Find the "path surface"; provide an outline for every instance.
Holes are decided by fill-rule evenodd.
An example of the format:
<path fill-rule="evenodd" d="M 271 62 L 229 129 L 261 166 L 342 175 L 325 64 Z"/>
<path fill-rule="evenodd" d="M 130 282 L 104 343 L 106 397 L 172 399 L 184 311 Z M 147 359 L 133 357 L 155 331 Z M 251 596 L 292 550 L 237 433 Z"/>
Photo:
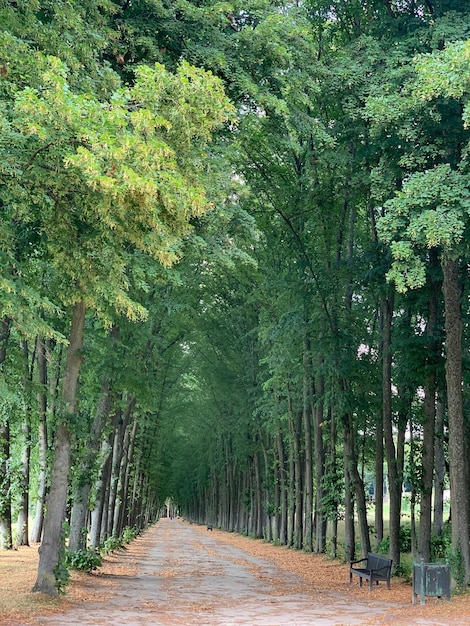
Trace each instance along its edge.
<path fill-rule="evenodd" d="M 204 626 L 305 626 L 309 625 L 322 626 L 357 625 L 364 624 L 364 616 L 376 616 L 384 624 L 388 623 L 386 605 L 372 602 L 352 603 L 350 598 L 316 590 L 299 577 L 282 570 L 267 561 L 258 559 L 241 550 L 218 540 L 210 533 L 176 520 L 162 519 L 144 535 L 146 556 L 139 560 L 137 576 L 118 576 L 112 588 L 112 596 L 103 602 L 82 604 L 63 614 L 38 618 L 37 624 L 43 626 L 95 626 L 100 625 L 123 626 L 195 625 Z"/>

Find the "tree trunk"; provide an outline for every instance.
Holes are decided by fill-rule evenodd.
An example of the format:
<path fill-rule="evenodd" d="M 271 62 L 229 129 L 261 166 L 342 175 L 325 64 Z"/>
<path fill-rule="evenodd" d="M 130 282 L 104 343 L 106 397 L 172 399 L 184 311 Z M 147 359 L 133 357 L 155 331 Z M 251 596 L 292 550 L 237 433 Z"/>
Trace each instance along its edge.
<path fill-rule="evenodd" d="M 125 529 L 125 526 L 131 526 L 130 517 L 130 512 L 132 504 L 132 499 L 129 494 L 131 482 L 131 473 L 133 469 L 134 461 L 134 452 L 136 433 L 137 435 L 138 424 L 137 419 L 133 425 L 130 435 L 129 444 L 126 456 L 125 471 L 123 485 L 123 501 L 125 505 L 122 508 L 122 518 L 120 524 L 121 528 Z"/>
<path fill-rule="evenodd" d="M 465 570 L 462 581 L 458 581 L 463 587 L 467 585 L 470 573 L 469 526 L 468 451 L 465 442 L 465 431 L 463 411 L 462 380 L 462 331 L 461 308 L 461 292 L 458 275 L 459 265 L 458 261 L 446 258 L 441 262 L 444 276 L 443 287 L 445 309 L 446 355 L 446 377 L 449 427 L 449 456 L 452 522 L 452 547 L 455 556 L 461 555 Z"/>
<path fill-rule="evenodd" d="M 384 491 L 384 462 L 383 417 L 380 413 L 376 424 L 375 459 L 375 486 L 374 491 L 375 513 L 375 539 L 377 548 L 383 539 L 384 535 L 384 521 L 383 517 Z"/>
<path fill-rule="evenodd" d="M 77 478 L 71 514 L 69 542 L 68 551 L 72 553 L 86 548 L 87 530 L 87 518 L 89 507 L 89 496 L 91 489 L 91 479 L 96 462 L 100 446 L 103 423 L 109 415 L 111 403 L 109 380 L 106 378 L 102 381 L 100 397 L 86 446 L 86 452 L 80 463 L 80 466 L 77 472 Z"/>
<path fill-rule="evenodd" d="M 444 492 L 445 470 L 444 433 L 444 421 L 445 407 L 443 402 L 438 399 L 436 407 L 435 440 L 435 464 L 434 487 L 433 531 L 434 535 L 441 535 L 443 531 L 444 521 Z"/>
<path fill-rule="evenodd" d="M 112 447 L 109 438 L 101 442 L 101 448 L 100 455 L 102 459 L 102 464 L 100 469 L 98 478 L 95 484 L 95 489 L 96 495 L 94 507 L 91 514 L 90 547 L 97 548 L 102 540 L 106 538 L 106 521 L 104 518 L 104 511 L 107 510 L 107 499 L 106 495 L 109 482 L 110 471 L 112 458 Z"/>
<path fill-rule="evenodd" d="M 272 506 L 270 494 L 270 485 L 272 480 L 272 476 L 270 472 L 269 453 L 268 449 L 269 445 L 269 436 L 266 437 L 266 442 L 262 442 L 264 477 L 263 494 L 265 521 L 264 533 L 263 534 L 265 540 L 271 543 L 273 540 L 273 523 Z M 260 431 L 259 436 L 261 441 L 262 434 Z"/>
<path fill-rule="evenodd" d="M 8 469 L 8 461 L 10 458 L 10 426 L 8 416 L 0 425 L 0 547 L 4 549 L 12 549 L 12 533 L 10 481 L 10 475 Z M 0 323 L 0 365 L 2 367 L 6 359 L 7 348 L 10 335 L 11 325 L 11 319 L 5 316 Z M 0 374 L 3 374 L 3 368 L 0 367 Z"/>
<path fill-rule="evenodd" d="M 281 545 L 287 545 L 287 533 L 288 503 L 288 496 L 286 470 L 286 463 L 284 445 L 282 434 L 280 431 L 276 438 L 279 463 L 280 483 L 280 518 L 279 541 Z"/>
<path fill-rule="evenodd" d="M 21 453 L 21 471 L 20 469 L 21 481 L 19 505 L 17 523 L 17 533 L 16 546 L 29 546 L 29 489 L 30 469 L 31 447 L 31 434 L 29 408 L 28 413 L 22 423 L 22 435 L 23 443 Z"/>
<path fill-rule="evenodd" d="M 344 555 L 345 562 L 349 562 L 355 559 L 355 535 L 354 512 L 353 486 L 350 478 L 349 467 L 349 461 L 344 453 L 343 462 L 345 490 L 344 501 L 344 518 L 345 534 L 344 541 L 345 557 Z"/>
<path fill-rule="evenodd" d="M 357 465 L 357 457 L 354 440 L 354 425 L 352 415 L 348 413 L 343 415 L 343 430 L 344 440 L 343 444 L 344 448 L 344 455 L 348 479 L 351 483 L 356 500 L 358 525 L 360 537 L 362 555 L 364 556 L 371 551 L 369 529 L 367 519 L 367 507 L 365 495 L 364 484 L 359 473 Z"/>
<path fill-rule="evenodd" d="M 324 406 L 323 400 L 324 394 L 324 381 L 321 375 L 318 380 L 315 396 L 316 400 L 313 410 L 314 443 L 315 465 L 315 514 L 314 518 L 315 522 L 315 553 L 324 553 L 326 548 L 325 523 L 324 507 L 323 503 L 324 489 L 323 480 L 325 472 L 325 451 L 322 425 Z"/>
<path fill-rule="evenodd" d="M 390 555 L 396 568 L 400 563 L 400 525 L 401 503 L 401 483 L 399 475 L 395 445 L 393 435 L 392 400 L 392 370 L 391 337 L 393 306 L 393 293 L 387 298 L 383 298 L 381 303 L 382 323 L 382 388 L 384 435 L 385 449 L 388 471 L 389 494 L 390 504 L 389 526 L 390 542 Z"/>
<path fill-rule="evenodd" d="M 124 476 L 123 463 L 126 451 L 125 447 L 128 439 L 128 430 L 136 400 L 132 395 L 128 400 L 126 408 L 123 415 L 119 411 L 117 414 L 119 418 L 115 433 L 115 437 L 113 447 L 113 457 L 110 492 L 109 509 L 108 529 L 111 535 L 118 537 L 120 533 L 119 525 L 120 511 L 124 503 L 120 500 L 120 493 Z"/>
<path fill-rule="evenodd" d="M 305 456 L 304 489 L 304 518 L 303 541 L 303 550 L 307 552 L 312 552 L 313 548 L 313 466 L 312 443 L 312 416 L 313 412 L 312 407 L 313 390 L 312 379 L 312 367 L 310 355 L 310 345 L 306 337 L 304 348 L 304 366 L 303 401 L 303 420 Z"/>
<path fill-rule="evenodd" d="M 9 466 L 10 454 L 10 423 L 7 417 L 2 424 L 0 422 L 0 548 L 8 550 L 13 547 L 12 538 L 12 524 L 11 501 L 11 483 Z"/>
<path fill-rule="evenodd" d="M 289 547 L 293 547 L 294 543 L 295 519 L 295 469 L 294 446 L 292 435 L 292 415 L 288 416 L 289 426 L 288 459 L 288 478 L 287 482 L 288 498 L 287 536 L 287 541 L 286 545 Z"/>
<path fill-rule="evenodd" d="M 27 401 L 26 399 L 25 415 L 21 426 L 22 438 L 21 460 L 20 473 L 20 485 L 18 506 L 17 533 L 16 546 L 29 545 L 29 494 L 31 447 L 31 417 L 32 385 L 35 357 L 34 350 L 30 367 L 30 361 L 29 346 L 27 340 L 22 340 L 21 344 L 24 358 L 23 377 Z"/>
<path fill-rule="evenodd" d="M 428 304 L 428 317 L 426 329 L 427 341 L 426 375 L 424 405 L 423 449 L 422 456 L 422 488 L 420 508 L 418 549 L 420 557 L 429 563 L 430 559 L 432 508 L 432 492 L 434 476 L 434 461 L 435 453 L 434 449 L 435 433 L 437 384 L 437 367 L 440 344 L 438 333 L 438 283 L 434 280 L 431 285 L 431 292 Z M 437 267 L 438 261 L 435 250 L 430 250 L 430 256 L 433 260 L 432 266 Z"/>
<path fill-rule="evenodd" d="M 51 474 L 50 490 L 48 494 L 42 546 L 41 544 L 37 579 L 32 591 L 41 592 L 53 596 L 58 595 L 57 578 L 57 569 L 59 565 L 60 553 L 64 543 L 63 530 L 67 499 L 68 481 L 71 459 L 71 438 L 68 424 L 71 417 L 77 414 L 77 388 L 82 358 L 81 352 L 83 343 L 83 336 L 85 316 L 85 305 L 82 300 L 75 304 L 73 311 L 70 337 L 63 380 L 62 395 L 61 422 L 56 429 L 54 458 Z"/>
<path fill-rule="evenodd" d="M 260 456 L 257 450 L 255 451 L 254 458 L 254 486 L 255 514 L 254 534 L 255 538 L 263 538 L 263 525 L 264 521 L 263 514 L 263 495 L 260 462 Z"/>
<path fill-rule="evenodd" d="M 46 489 L 47 463 L 48 436 L 47 438 L 47 395 L 46 391 L 47 383 L 47 372 L 46 347 L 44 341 L 38 337 L 36 354 L 37 364 L 37 374 L 39 389 L 37 396 L 38 406 L 38 417 L 39 421 L 38 432 L 38 467 L 39 469 L 35 516 L 31 538 L 32 542 L 40 542 L 41 540 L 43 526 Z"/>

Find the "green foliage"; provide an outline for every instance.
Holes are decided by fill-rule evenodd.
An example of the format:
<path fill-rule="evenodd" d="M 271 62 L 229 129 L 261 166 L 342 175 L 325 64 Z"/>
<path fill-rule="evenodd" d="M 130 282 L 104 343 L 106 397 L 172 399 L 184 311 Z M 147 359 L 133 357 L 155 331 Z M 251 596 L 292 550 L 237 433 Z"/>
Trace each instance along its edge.
<path fill-rule="evenodd" d="M 451 545 L 451 538 L 450 529 L 446 529 L 442 534 L 438 535 L 434 535 L 431 537 L 430 554 L 432 562 L 442 560 L 448 558 L 450 553 Z"/>
<path fill-rule="evenodd" d="M 464 584 L 466 577 L 466 571 L 464 558 L 461 550 L 458 546 L 457 548 L 452 548 L 448 556 L 451 570 L 451 575 L 455 580 L 459 589 L 462 590 L 464 589 Z"/>
<path fill-rule="evenodd" d="M 132 528 L 128 526 L 127 526 L 123 529 L 122 536 L 122 540 L 124 544 L 128 544 L 130 543 L 138 536 L 139 532 L 136 528 Z"/>
<path fill-rule="evenodd" d="M 393 575 L 403 578 L 407 582 L 411 582 L 412 578 L 413 566 L 411 560 L 402 559 L 398 566 L 393 567 Z"/>
<path fill-rule="evenodd" d="M 82 549 L 72 553 L 66 553 L 65 564 L 71 568 L 89 573 L 95 570 L 102 565 L 103 558 L 99 552 L 91 548 L 86 549 Z"/>
<path fill-rule="evenodd" d="M 101 553 L 106 555 L 123 549 L 124 547 L 124 542 L 122 537 L 110 536 L 104 542 L 99 549 Z"/>
<path fill-rule="evenodd" d="M 64 594 L 67 586 L 70 581 L 70 575 L 67 566 L 67 555 L 65 546 L 63 542 L 59 550 L 59 557 L 58 562 L 54 569 L 53 573 L 55 578 L 55 583 L 59 594 Z M 65 523 L 64 525 L 64 533 L 65 531 Z"/>
<path fill-rule="evenodd" d="M 411 527 L 401 525 L 399 533 L 399 545 L 401 553 L 407 553 L 411 551 Z M 390 550 L 390 538 L 387 534 L 381 541 L 377 548 L 377 552 L 381 554 L 389 554 Z"/>

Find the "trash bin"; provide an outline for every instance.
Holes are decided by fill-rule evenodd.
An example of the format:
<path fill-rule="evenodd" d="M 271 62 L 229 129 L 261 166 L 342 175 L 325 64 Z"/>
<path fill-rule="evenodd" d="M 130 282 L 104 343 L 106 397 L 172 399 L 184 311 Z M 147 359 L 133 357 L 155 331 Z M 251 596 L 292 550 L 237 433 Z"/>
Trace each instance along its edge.
<path fill-rule="evenodd" d="M 421 604 L 425 604 L 425 597 L 430 596 L 445 597 L 450 601 L 450 568 L 447 559 L 445 564 L 435 563 L 425 563 L 422 558 L 419 563 L 414 563 L 413 567 L 412 598 L 413 605 L 416 603 L 416 596 L 419 595 Z"/>

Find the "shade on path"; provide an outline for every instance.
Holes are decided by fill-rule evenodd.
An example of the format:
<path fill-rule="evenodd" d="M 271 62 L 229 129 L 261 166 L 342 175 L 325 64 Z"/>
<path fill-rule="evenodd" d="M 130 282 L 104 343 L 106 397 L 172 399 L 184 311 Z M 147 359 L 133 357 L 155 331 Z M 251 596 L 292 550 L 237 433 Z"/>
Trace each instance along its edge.
<path fill-rule="evenodd" d="M 364 624 L 369 617 L 374 617 L 384 624 L 389 623 L 387 613 L 390 606 L 372 601 L 351 602 L 351 598 L 316 589 L 294 574 L 284 571 L 268 561 L 256 558 L 244 551 L 222 541 L 211 532 L 178 520 L 163 518 L 136 541 L 143 542 L 144 548 L 135 576 L 114 576 L 111 598 L 107 587 L 105 601 L 83 603 L 63 614 L 38 618 L 37 624 L 44 626 L 138 626 L 142 625 L 257 626 L 331 626 Z M 121 559 L 132 558 L 125 552 Z"/>

